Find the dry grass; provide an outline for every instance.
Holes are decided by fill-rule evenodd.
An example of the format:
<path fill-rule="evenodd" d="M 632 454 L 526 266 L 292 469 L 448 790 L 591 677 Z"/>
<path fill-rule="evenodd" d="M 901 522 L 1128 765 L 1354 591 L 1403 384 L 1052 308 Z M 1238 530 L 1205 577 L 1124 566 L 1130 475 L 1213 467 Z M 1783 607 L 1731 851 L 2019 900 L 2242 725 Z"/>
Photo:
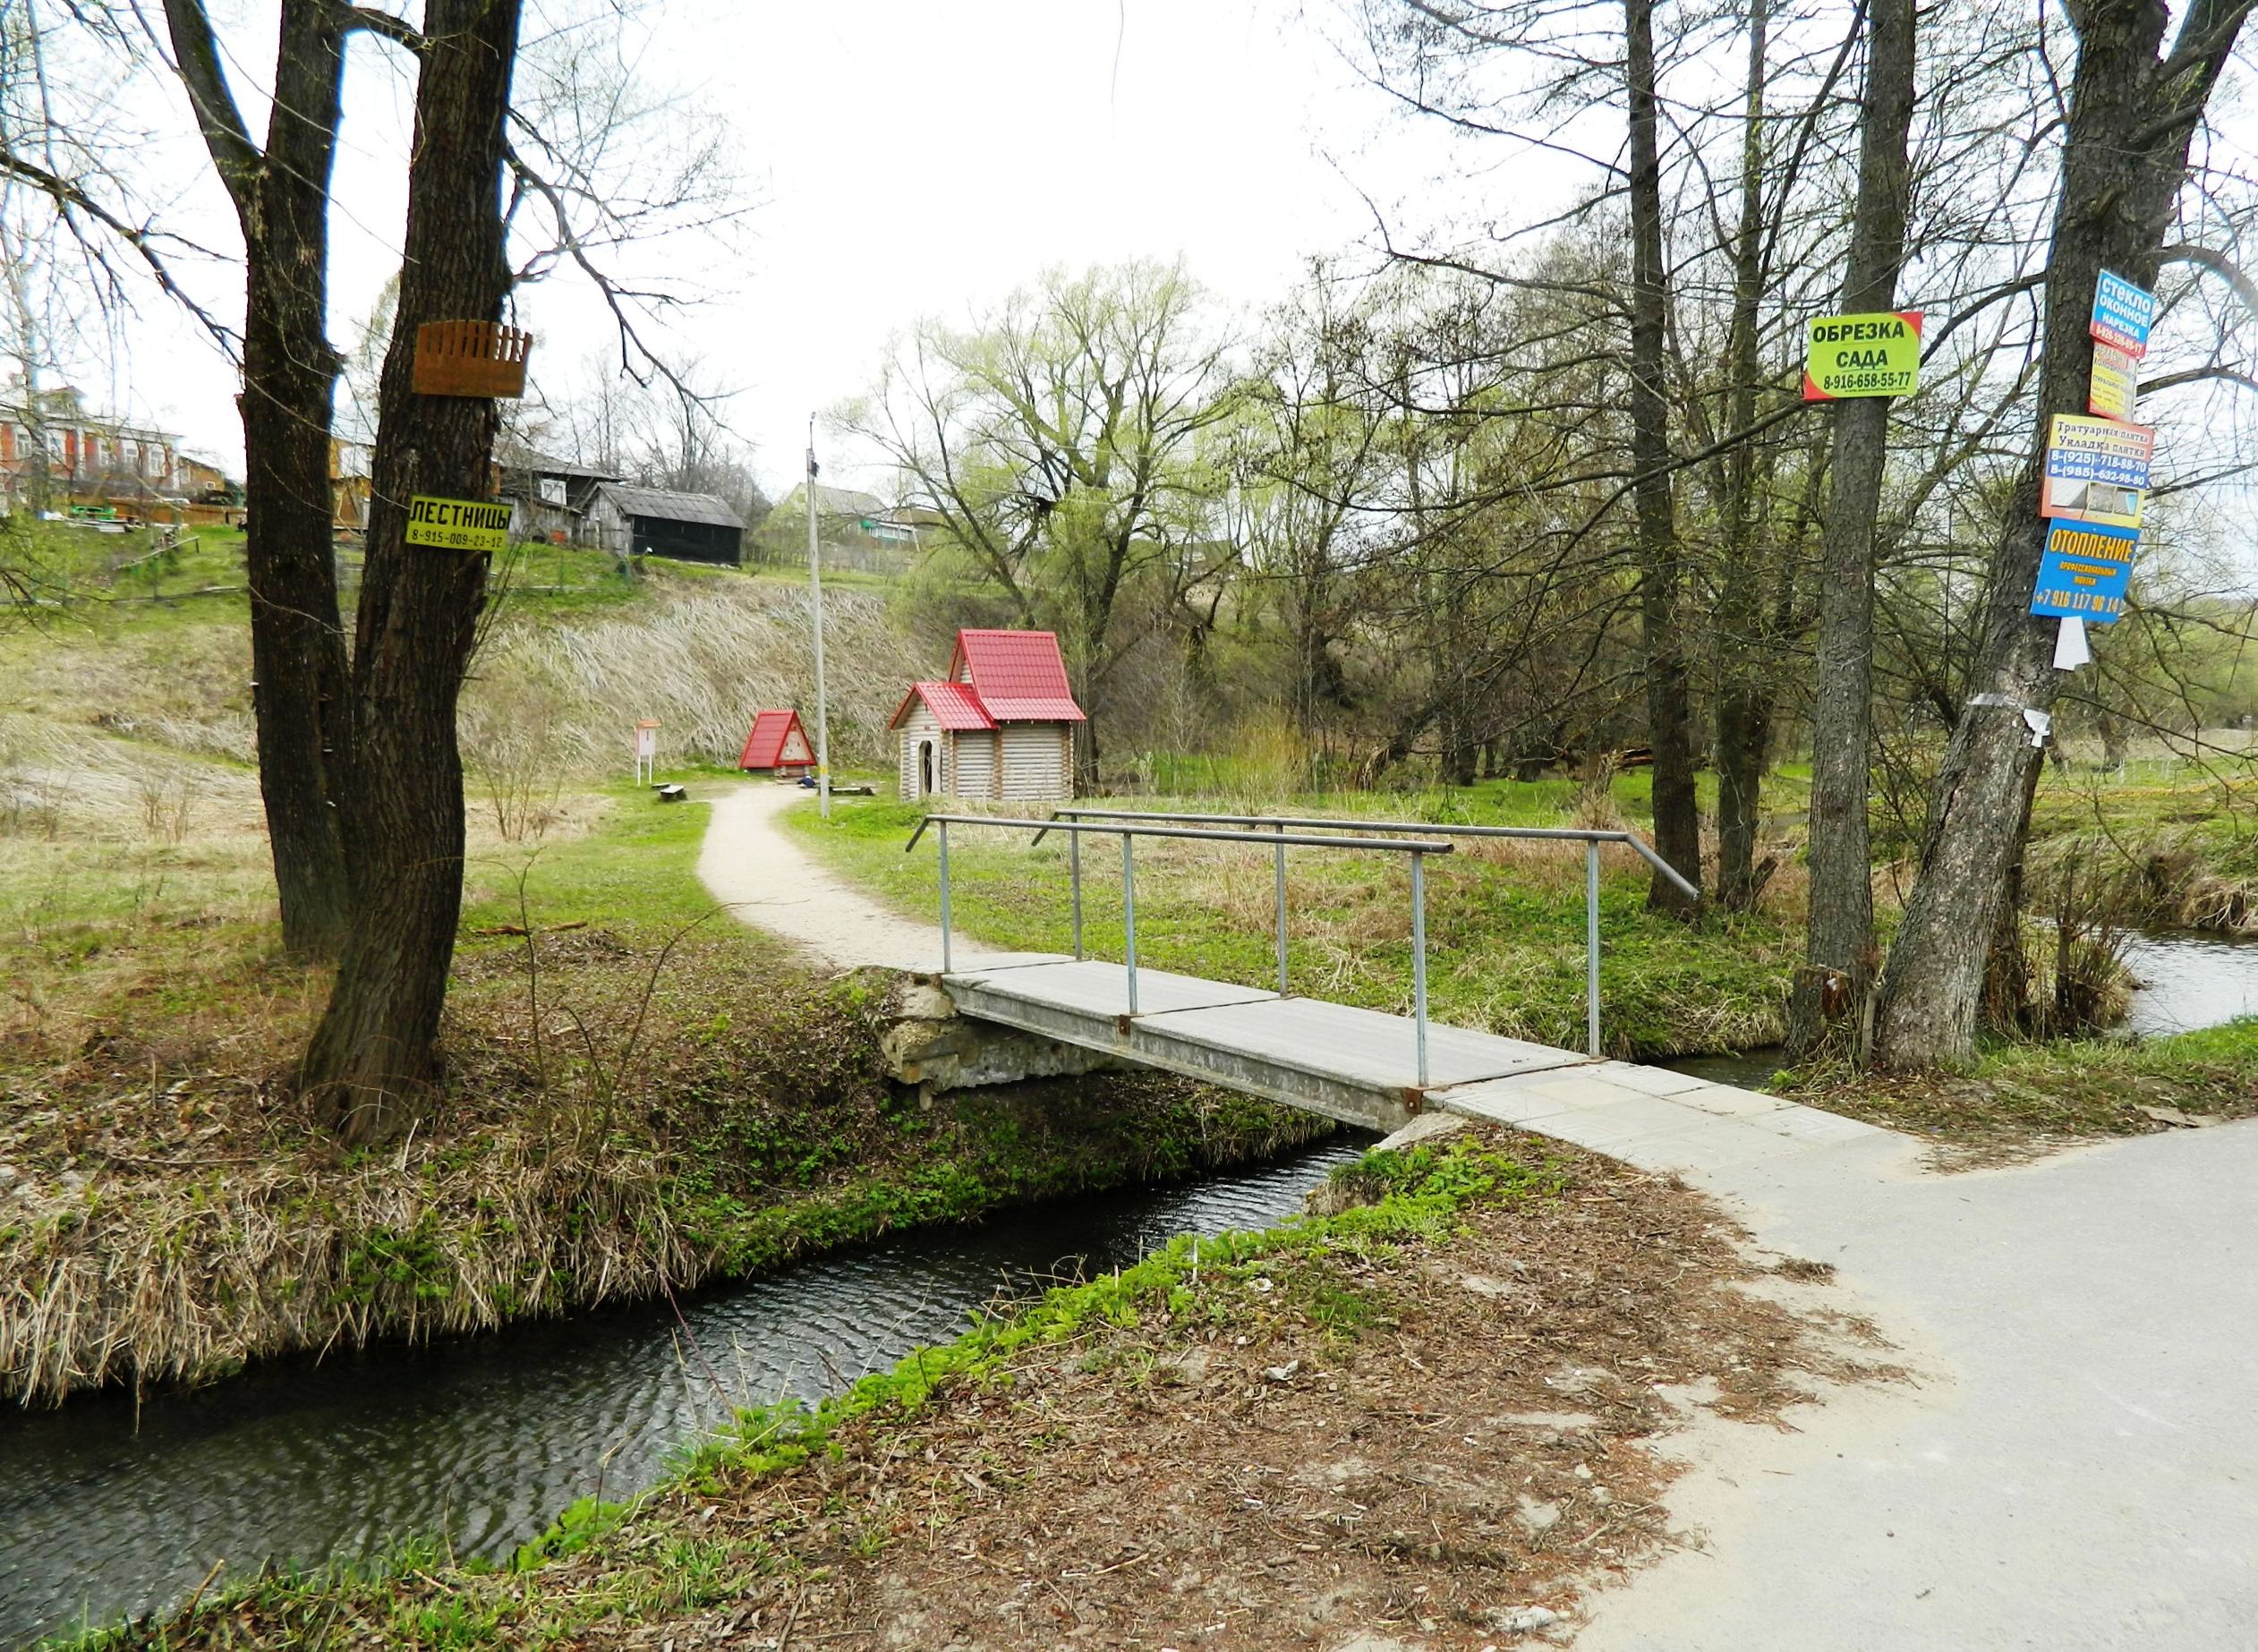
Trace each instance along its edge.
<path fill-rule="evenodd" d="M 756 708 L 814 703 L 809 597 L 797 588 L 748 580 L 660 586 L 631 609 L 578 616 L 569 623 L 505 623 L 487 644 L 476 666 L 480 680 L 466 697 L 466 717 L 476 719 L 482 707 L 537 702 L 550 710 L 558 761 L 578 772 L 603 771 L 626 762 L 633 724 L 646 716 L 660 721 L 661 761 L 735 764 Z M 908 680 L 942 671 L 947 661 L 916 653 L 890 618 L 883 594 L 848 588 L 825 594 L 826 638 L 835 666 L 828 685 L 834 762 L 883 765 L 884 727 Z"/>
<path fill-rule="evenodd" d="M 749 578 L 686 578 L 652 567 L 633 600 L 553 612 L 531 599 L 506 602 L 473 663 L 464 697 L 464 730 L 475 765 L 482 750 L 504 767 L 518 754 L 507 748 L 538 736 L 549 773 L 616 773 L 625 763 L 632 726 L 645 716 L 660 719 L 664 762 L 735 763 L 754 709 L 813 703 L 809 598 L 799 587 Z M 94 729 L 192 756 L 248 764 L 254 759 L 247 623 L 237 599 L 63 615 L 43 630 L 0 636 L 0 703 L 35 727 L 41 742 Z M 829 684 L 835 755 L 839 762 L 871 763 L 883 757 L 884 727 L 907 681 L 942 671 L 947 661 L 910 640 L 890 615 L 887 593 L 848 587 L 826 592 L 827 639 L 839 668 Z M 0 731 L 0 773 L 11 762 L 5 731 Z"/>

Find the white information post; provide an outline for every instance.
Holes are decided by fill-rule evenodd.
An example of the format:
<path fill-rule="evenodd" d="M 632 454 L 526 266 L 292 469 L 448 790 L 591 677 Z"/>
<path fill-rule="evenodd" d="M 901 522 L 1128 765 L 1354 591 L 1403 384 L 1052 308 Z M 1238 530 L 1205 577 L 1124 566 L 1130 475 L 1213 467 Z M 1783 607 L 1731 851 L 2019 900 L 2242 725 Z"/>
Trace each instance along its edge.
<path fill-rule="evenodd" d="M 640 785 L 654 784 L 659 723 L 656 720 L 644 720 L 637 723 L 634 731 L 634 745 L 636 782 Z"/>

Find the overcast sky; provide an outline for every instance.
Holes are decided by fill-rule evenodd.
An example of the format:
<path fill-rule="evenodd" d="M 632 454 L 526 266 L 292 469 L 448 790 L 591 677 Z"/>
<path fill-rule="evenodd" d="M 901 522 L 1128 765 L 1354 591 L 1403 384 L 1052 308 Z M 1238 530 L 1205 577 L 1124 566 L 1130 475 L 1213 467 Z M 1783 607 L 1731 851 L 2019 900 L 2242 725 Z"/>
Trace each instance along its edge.
<path fill-rule="evenodd" d="M 668 248 L 668 274 L 705 289 L 707 300 L 672 323 L 672 349 L 737 395 L 731 415 L 772 495 L 797 479 L 806 418 L 870 384 L 889 336 L 926 313 L 955 318 L 993 303 L 1049 265 L 1179 257 L 1223 300 L 1251 313 L 1282 294 L 1308 255 L 1351 247 L 1371 233 L 1374 203 L 1394 214 L 1443 164 L 1438 134 L 1406 127 L 1341 59 L 1296 0 L 870 0 L 850 6 L 662 0 L 642 13 L 638 77 L 720 113 L 754 209 L 728 243 L 700 239 Z M 354 45 L 338 174 L 332 335 L 345 348 L 396 264 L 413 81 L 388 47 L 364 38 Z M 241 463 L 232 370 L 160 303 L 148 305 L 110 391 L 184 433 L 190 446 Z M 611 344 L 609 325 L 587 289 L 563 280 L 520 294 L 540 379 L 569 380 Z M 249 116 L 261 130 L 273 46 L 251 0 L 217 4 Z M 213 245 L 233 246 L 232 221 L 184 127 L 166 159 L 180 191 L 175 210 Z M 215 267 L 204 281 L 218 307 L 240 312 L 240 274 Z M 834 451 L 825 470 L 835 480 L 880 481 Z"/>

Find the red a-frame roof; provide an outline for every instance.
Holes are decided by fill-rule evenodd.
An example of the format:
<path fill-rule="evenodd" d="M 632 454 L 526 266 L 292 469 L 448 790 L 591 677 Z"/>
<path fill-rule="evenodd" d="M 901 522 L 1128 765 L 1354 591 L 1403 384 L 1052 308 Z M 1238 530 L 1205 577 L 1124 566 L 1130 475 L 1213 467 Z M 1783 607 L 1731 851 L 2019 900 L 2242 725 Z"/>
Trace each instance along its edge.
<path fill-rule="evenodd" d="M 758 771 L 813 764 L 813 751 L 794 710 L 763 710 L 757 713 L 740 757 L 739 770 Z"/>
<path fill-rule="evenodd" d="M 997 721 L 1057 720 L 1085 721 L 1086 717 L 1074 699 L 1054 632 L 969 628 L 959 631 L 950 672 L 951 679 L 969 682 L 987 716 Z"/>

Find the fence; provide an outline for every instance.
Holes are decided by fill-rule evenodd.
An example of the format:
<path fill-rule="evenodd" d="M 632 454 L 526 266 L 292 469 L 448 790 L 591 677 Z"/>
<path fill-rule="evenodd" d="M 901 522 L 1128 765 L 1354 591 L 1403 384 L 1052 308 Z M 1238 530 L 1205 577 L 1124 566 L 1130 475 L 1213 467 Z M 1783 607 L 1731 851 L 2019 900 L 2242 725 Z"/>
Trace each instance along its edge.
<path fill-rule="evenodd" d="M 1624 830 L 1574 828 L 1540 828 L 1348 820 L 1331 818 L 1134 811 L 1077 806 L 1054 810 L 1054 821 L 1184 823 L 1271 829 L 1252 833 L 1257 840 L 1282 839 L 1289 830 L 1328 829 L 1334 832 L 1414 831 L 1438 838 L 1510 839 L 1582 842 L 1586 851 L 1586 1026 L 1589 1053 L 1596 1060 L 1602 1056 L 1598 904 L 1599 848 L 1609 842 L 1626 845 L 1690 897 L 1698 898 L 1699 890 L 1642 840 Z M 1285 887 L 1282 847 L 1276 861 L 1278 955 L 1281 992 L 1285 992 Z"/>
<path fill-rule="evenodd" d="M 934 813 L 925 816 L 906 843 L 904 853 L 915 848 L 929 826 L 937 827 L 942 974 L 952 970 L 952 927 L 948 830 L 951 825 L 1032 830 L 1035 843 L 1053 831 L 1068 836 L 1073 951 L 1078 961 L 1085 958 L 1080 845 L 1082 835 L 1119 836 L 1121 841 L 1127 1014 L 1138 1014 L 1133 840 L 1138 837 L 1255 844 L 1272 847 L 1276 857 L 1277 954 L 1280 994 L 1288 992 L 1284 853 L 1288 847 L 1402 853 L 1410 856 L 1416 1069 L 1419 1085 L 1425 1086 L 1428 1075 L 1424 861 L 1427 855 L 1453 853 L 1453 845 L 1440 840 L 1325 835 L 1303 832 L 1206 830 L 1172 825 L 1085 823 L 1063 819 L 1024 820 L 1001 816 Z"/>

